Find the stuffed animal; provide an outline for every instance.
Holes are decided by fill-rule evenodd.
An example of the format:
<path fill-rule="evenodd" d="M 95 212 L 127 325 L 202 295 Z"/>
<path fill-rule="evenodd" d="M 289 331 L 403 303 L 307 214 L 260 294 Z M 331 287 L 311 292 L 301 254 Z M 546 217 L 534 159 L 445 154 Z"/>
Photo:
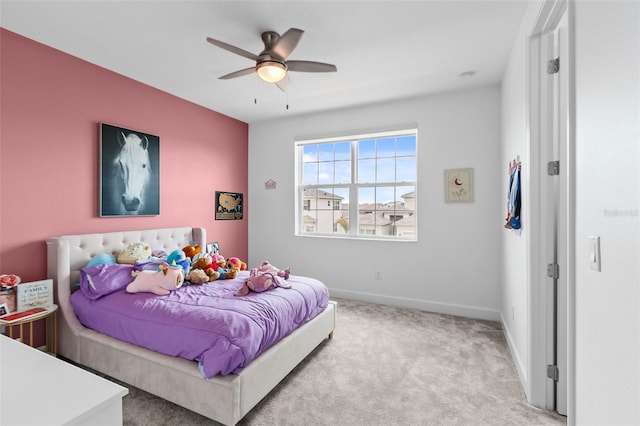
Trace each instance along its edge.
<path fill-rule="evenodd" d="M 242 288 L 241 288 L 236 292 L 236 296 L 243 296 L 248 294 L 250 290 L 256 292 L 263 292 L 278 287 L 287 288 L 291 288 L 291 285 L 286 282 L 290 275 L 290 268 L 286 268 L 285 270 L 281 270 L 272 265 L 268 261 L 264 261 L 260 267 L 251 269 L 249 278 L 245 282 Z"/>
<path fill-rule="evenodd" d="M 117 258 L 117 262 L 121 264 L 135 264 L 136 261 L 141 260 L 145 260 L 151 257 L 152 251 L 149 245 L 144 243 L 130 243 L 127 247 L 120 252 Z"/>
<path fill-rule="evenodd" d="M 126 288 L 127 292 L 131 293 L 144 292 L 150 292 L 159 295 L 166 295 L 182 286 L 185 278 L 184 271 L 181 266 L 171 266 L 166 263 L 160 265 L 157 271 L 145 270 L 132 272 L 134 279 Z"/>
<path fill-rule="evenodd" d="M 193 245 L 188 245 L 182 248 L 182 250 L 188 258 L 192 259 L 196 254 L 202 253 L 202 249 L 199 245 L 195 245 L 191 244 Z"/>
<path fill-rule="evenodd" d="M 212 258 L 209 254 L 203 253 L 199 253 L 194 256 L 191 263 L 191 271 L 200 270 L 208 277 L 208 281 L 214 281 L 220 278 L 220 274 L 214 267 L 215 265 Z M 194 283 L 193 281 L 189 280 L 190 282 Z"/>
<path fill-rule="evenodd" d="M 191 259 L 187 257 L 183 250 L 178 249 L 170 253 L 166 260 L 169 265 L 176 265 L 181 266 L 186 274 L 189 272 L 191 265 Z"/>
<path fill-rule="evenodd" d="M 224 268 L 226 264 L 226 260 L 222 255 L 216 254 L 212 254 L 211 256 L 216 270 L 221 267 L 223 267 Z"/>
<path fill-rule="evenodd" d="M 247 264 L 236 257 L 229 257 L 231 258 L 227 259 L 226 266 L 229 270 L 230 269 L 238 271 L 242 271 L 247 269 Z"/>
<path fill-rule="evenodd" d="M 192 269 L 189 273 L 186 278 L 187 281 L 193 284 L 202 284 L 210 281 L 210 277 L 206 274 L 204 270 L 200 269 Z M 218 273 L 214 271 L 216 274 Z"/>
<path fill-rule="evenodd" d="M 289 279 L 290 273 L 290 268 L 288 268 L 281 270 L 276 267 L 271 265 L 269 261 L 265 261 L 257 268 L 253 268 L 251 272 L 255 270 L 255 274 L 260 274 L 269 273 L 274 275 L 280 278 L 285 280 Z"/>
<path fill-rule="evenodd" d="M 232 279 L 236 277 L 238 271 L 226 267 L 227 263 L 224 257 L 218 254 L 215 254 L 211 256 L 213 260 L 213 267 L 220 275 L 219 279 Z"/>
<path fill-rule="evenodd" d="M 117 260 L 115 256 L 111 254 L 107 253 L 99 253 L 90 260 L 85 267 L 89 268 L 90 267 L 103 264 L 113 264 L 117 263 Z"/>

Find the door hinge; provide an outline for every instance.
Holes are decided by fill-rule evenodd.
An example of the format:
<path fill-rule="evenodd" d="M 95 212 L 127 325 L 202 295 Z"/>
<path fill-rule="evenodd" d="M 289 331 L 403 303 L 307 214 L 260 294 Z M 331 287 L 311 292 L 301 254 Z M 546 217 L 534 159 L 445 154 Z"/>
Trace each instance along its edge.
<path fill-rule="evenodd" d="M 560 68 L 559 61 L 559 56 L 558 58 L 552 59 L 548 61 L 547 68 L 547 73 L 550 74 L 554 74 L 559 72 L 559 66 Z"/>
<path fill-rule="evenodd" d="M 552 161 L 548 162 L 548 169 L 547 171 L 549 176 L 552 176 L 559 175 L 560 169 L 559 171 L 560 166 L 560 162 L 558 161 Z"/>
<path fill-rule="evenodd" d="M 559 381 L 559 370 L 557 366 L 555 365 L 547 365 L 547 377 L 557 382 Z"/>
<path fill-rule="evenodd" d="M 551 278 L 558 279 L 559 277 L 559 265 L 554 263 L 547 265 L 547 276 Z"/>

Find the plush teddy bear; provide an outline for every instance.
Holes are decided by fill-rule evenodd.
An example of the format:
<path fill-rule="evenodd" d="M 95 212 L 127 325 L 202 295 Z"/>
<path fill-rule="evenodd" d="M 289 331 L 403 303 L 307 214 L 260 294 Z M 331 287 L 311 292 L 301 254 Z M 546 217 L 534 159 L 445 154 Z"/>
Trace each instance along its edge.
<path fill-rule="evenodd" d="M 218 279 L 232 279 L 236 277 L 238 271 L 227 267 L 227 263 L 226 259 L 222 256 L 218 254 L 215 254 L 211 256 L 213 260 L 213 266 L 216 271 L 221 274 Z"/>
<path fill-rule="evenodd" d="M 210 277 L 206 274 L 204 270 L 200 269 L 192 269 L 189 273 L 186 278 L 186 280 L 192 284 L 202 284 L 210 281 Z"/>
<path fill-rule="evenodd" d="M 248 277 L 243 286 L 236 292 L 236 296 L 243 296 L 248 294 L 250 290 L 256 292 L 263 292 L 278 287 L 287 288 L 291 288 L 291 285 L 286 282 L 290 275 L 290 268 L 286 268 L 285 270 L 281 270 L 272 265 L 268 261 L 264 261 L 259 268 L 251 268 L 249 279 Z"/>
<path fill-rule="evenodd" d="M 145 260 L 151 257 L 152 251 L 148 244 L 137 242 L 139 243 L 131 243 L 118 254 L 117 258 L 117 262 L 121 264 L 135 264 L 136 261 L 141 260 Z"/>
<path fill-rule="evenodd" d="M 226 267 L 229 269 L 238 271 L 242 271 L 247 269 L 247 264 L 236 257 L 230 257 L 226 262 Z"/>
<path fill-rule="evenodd" d="M 162 263 L 159 267 L 157 271 L 146 270 L 138 271 L 133 271 L 134 280 L 126 287 L 126 291 L 130 293 L 145 292 L 150 292 L 159 295 L 166 295 L 182 286 L 184 282 L 184 270 L 179 266 L 171 266 L 166 263 Z"/>
<path fill-rule="evenodd" d="M 182 248 L 182 250 L 188 258 L 193 259 L 194 256 L 198 254 L 202 253 L 202 248 L 198 245 L 191 244 Z"/>
<path fill-rule="evenodd" d="M 220 278 L 220 273 L 215 269 L 214 264 L 212 257 L 208 254 L 204 253 L 199 253 L 194 256 L 191 263 L 191 271 L 198 270 L 202 270 L 207 277 L 208 277 L 208 281 L 212 281 L 216 280 Z M 193 281 L 189 280 L 190 282 L 194 283 Z"/>

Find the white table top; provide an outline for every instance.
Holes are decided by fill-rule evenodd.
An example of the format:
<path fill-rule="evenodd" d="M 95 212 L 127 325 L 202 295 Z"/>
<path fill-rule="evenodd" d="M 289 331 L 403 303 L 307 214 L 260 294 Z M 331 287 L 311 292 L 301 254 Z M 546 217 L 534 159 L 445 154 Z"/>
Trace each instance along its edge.
<path fill-rule="evenodd" d="M 94 374 L 0 334 L 0 425 L 60 425 L 79 421 L 93 411 L 99 410 L 116 398 L 121 398 L 128 394 L 128 389 Z"/>

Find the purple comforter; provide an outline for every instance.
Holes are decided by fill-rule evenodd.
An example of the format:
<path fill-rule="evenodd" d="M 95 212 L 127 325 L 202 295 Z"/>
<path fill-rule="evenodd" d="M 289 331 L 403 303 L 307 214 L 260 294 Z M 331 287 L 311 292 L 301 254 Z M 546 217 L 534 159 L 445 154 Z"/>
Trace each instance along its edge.
<path fill-rule="evenodd" d="M 125 287 L 131 280 L 131 265 L 117 265 L 100 265 L 84 269 L 81 274 L 80 290 L 72 293 L 71 302 L 78 319 L 85 326 L 118 339 L 169 355 L 198 361 L 200 370 L 205 378 L 239 372 L 260 354 L 301 325 L 315 317 L 328 305 L 328 288 L 319 281 L 311 278 L 291 275 L 288 281 L 292 289 L 278 288 L 261 293 L 254 293 L 241 297 L 234 295 L 248 277 L 248 271 L 242 271 L 236 279 L 215 281 L 201 285 L 185 285 L 165 297 L 149 293 L 127 293 Z"/>

